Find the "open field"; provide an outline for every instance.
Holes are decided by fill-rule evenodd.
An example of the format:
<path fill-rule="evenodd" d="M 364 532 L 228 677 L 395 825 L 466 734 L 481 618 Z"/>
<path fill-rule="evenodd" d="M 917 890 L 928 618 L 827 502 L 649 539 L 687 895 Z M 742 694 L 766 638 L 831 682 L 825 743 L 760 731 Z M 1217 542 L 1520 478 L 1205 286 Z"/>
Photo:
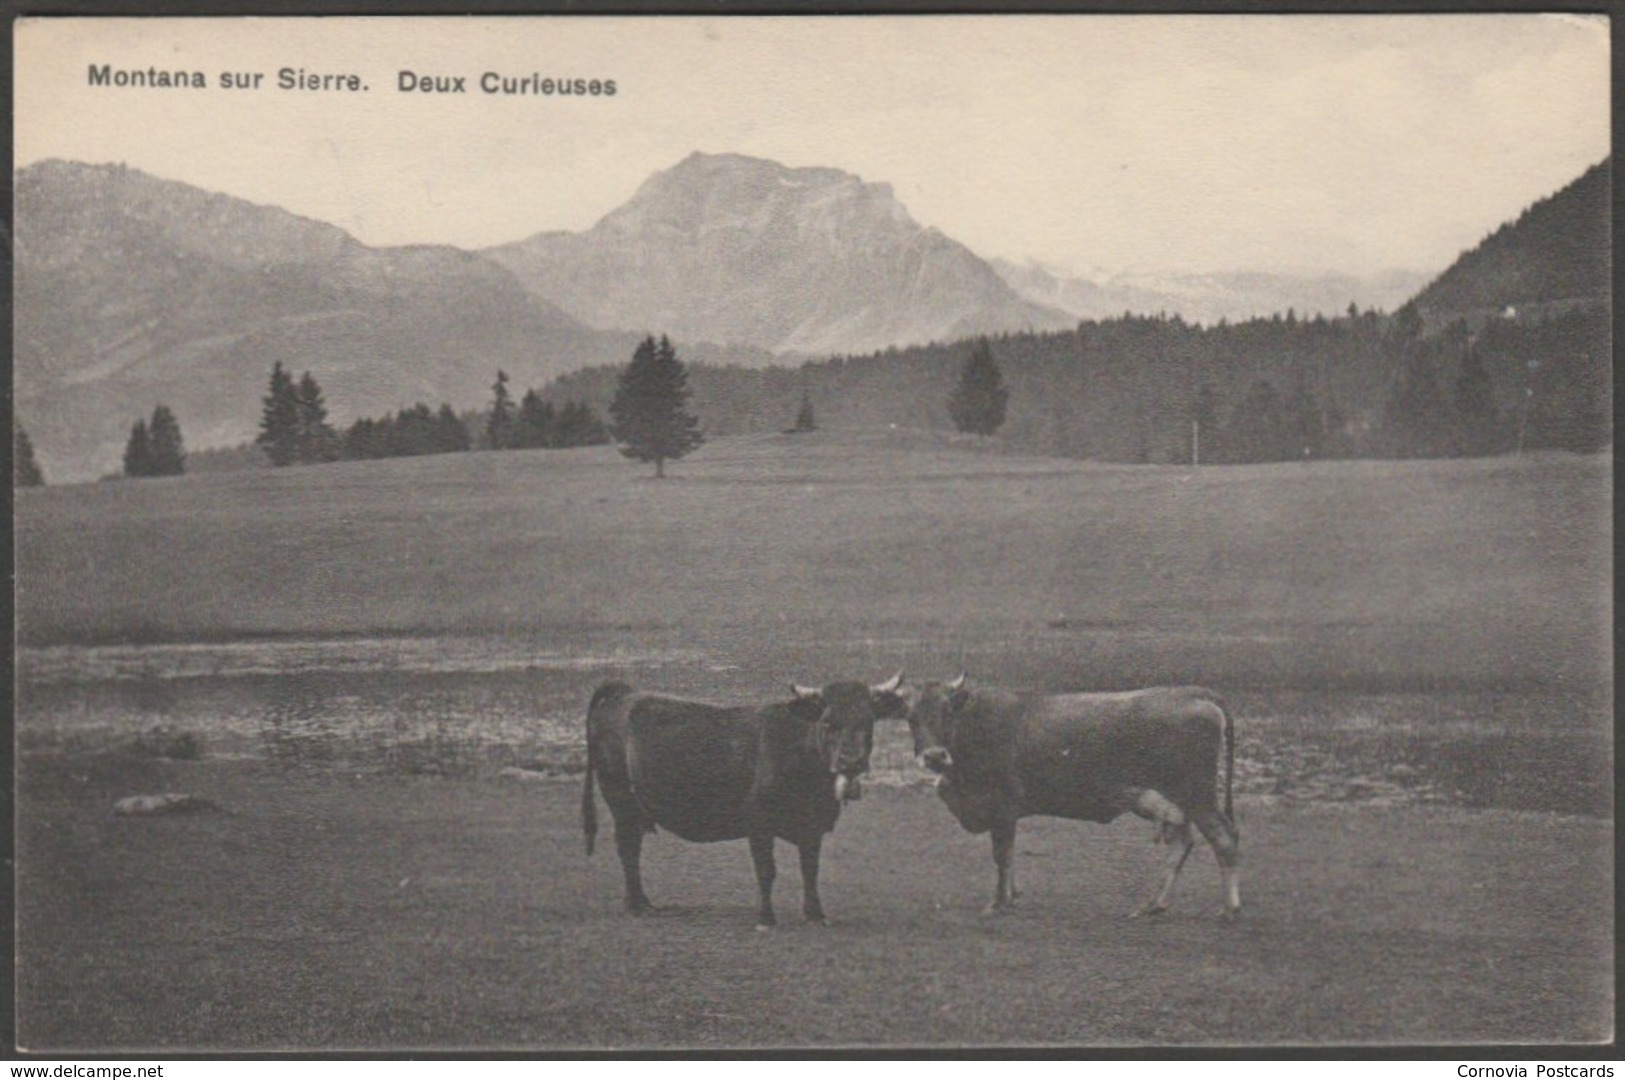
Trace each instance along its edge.
<path fill-rule="evenodd" d="M 582 855 L 576 784 L 361 776 L 249 763 L 165 763 L 107 756 L 36 763 L 22 774 L 20 1040 L 29 1049 L 108 1048 L 831 1046 L 841 1045 L 1519 1042 L 1607 1040 L 1612 1024 L 1610 822 L 1584 818 L 1443 809 L 1288 809 L 1241 802 L 1247 911 L 1233 926 L 1214 920 L 1219 878 L 1205 848 L 1187 869 L 1173 913 L 1161 921 L 1123 918 L 1152 890 L 1161 853 L 1140 821 L 1104 827 L 1037 819 L 1024 823 L 1017 850 L 1025 895 L 1017 912 L 990 921 L 976 914 L 992 888 L 986 838 L 964 835 L 927 790 L 878 788 L 848 810 L 826 848 L 823 894 L 835 926 L 816 930 L 800 922 L 794 852 L 780 845 L 779 930 L 753 931 L 754 886 L 744 844 L 689 845 L 661 835 L 646 848 L 646 880 L 663 913 L 638 921 L 619 912 L 620 875 L 612 852 Z M 112 817 L 109 799 L 130 790 L 186 790 L 217 799 L 231 812 L 145 820 Z"/>
<path fill-rule="evenodd" d="M 718 440 L 658 484 L 608 450 L 467 455 L 18 492 L 18 1025 L 32 1049 L 870 1045 L 1590 1042 L 1611 1038 L 1614 928 L 1610 471 L 1606 458 L 1340 463 L 1216 469 L 1128 468 L 982 454 L 902 432 Z M 744 844 L 651 843 L 645 877 L 665 913 L 644 922 L 622 917 L 614 852 L 581 855 L 576 784 L 585 700 L 603 678 L 722 701 L 781 698 L 788 683 L 883 677 L 897 670 L 1051 689 L 1199 680 L 1224 691 L 1236 711 L 1246 914 L 1237 926 L 1206 920 L 1219 895 L 1210 852 L 1193 858 L 1169 920 L 1124 921 L 1152 888 L 1161 854 L 1142 822 L 1097 826 L 1029 819 L 1018 840 L 1024 907 L 1006 919 L 976 916 L 993 883 L 986 838 L 965 836 L 918 781 L 901 724 L 877 731 L 876 774 L 827 845 L 824 898 L 837 926 L 752 932 L 753 885 Z M 112 815 L 118 797 L 178 790 L 216 800 L 224 811 L 145 820 Z M 800 886 L 790 849 L 780 848 L 780 913 L 794 913 Z M 185 735 L 197 759 L 155 757 L 153 746 Z"/>
<path fill-rule="evenodd" d="M 826 434 L 717 440 L 657 483 L 610 450 L 458 455 L 18 492 L 18 624 L 25 644 L 224 640 L 263 635 L 516 634 L 546 649 L 593 630 L 623 630 L 643 649 L 686 647 L 749 654 L 749 666 L 778 686 L 827 645 L 869 641 L 872 666 L 946 673 L 963 658 L 988 679 L 1075 687 L 1175 680 L 1272 685 L 1571 685 L 1609 680 L 1610 484 L 1607 459 L 1559 456 L 1456 462 L 1358 462 L 1204 469 L 1117 467 L 887 445 L 885 435 Z"/>

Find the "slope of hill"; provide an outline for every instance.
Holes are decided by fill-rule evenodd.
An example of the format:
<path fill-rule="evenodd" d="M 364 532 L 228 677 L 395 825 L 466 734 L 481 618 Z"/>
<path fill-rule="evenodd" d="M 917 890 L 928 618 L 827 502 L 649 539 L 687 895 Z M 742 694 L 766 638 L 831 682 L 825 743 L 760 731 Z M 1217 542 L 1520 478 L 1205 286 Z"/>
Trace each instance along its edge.
<path fill-rule="evenodd" d="M 1611 194 L 1611 157 L 1592 167 L 1576 181 L 1548 198 L 1540 200 L 1461 257 L 1415 298 L 1416 307 L 1431 322 L 1488 311 L 1606 302 L 1611 294 L 1610 244 Z"/>
<path fill-rule="evenodd" d="M 1059 311 L 1022 300 L 970 249 L 914 221 L 886 184 L 868 183 L 835 169 L 785 167 L 759 158 L 698 153 L 647 180 L 631 200 L 584 233 L 545 233 L 488 251 L 531 289 L 589 325 L 607 329 L 662 329 L 678 340 L 749 344 L 782 353 L 856 352 L 1004 330 L 1065 328 L 1074 320 Z"/>
<path fill-rule="evenodd" d="M 1343 314 L 1352 302 L 1362 309 L 1392 310 L 1410 298 L 1428 279 L 1427 274 L 1395 270 L 1364 278 L 1343 274 L 1297 275 L 1257 272 L 1194 273 L 1184 274 L 1112 273 L 1089 276 L 1070 276 L 1031 262 L 1020 264 L 995 258 L 990 264 L 1008 284 L 1026 299 L 1061 310 L 1080 319 L 1106 319 L 1129 313 L 1148 315 L 1163 313 L 1210 325 L 1222 320 L 1236 322 L 1293 311 L 1302 316 Z"/>
<path fill-rule="evenodd" d="M 129 424 L 162 401 L 176 411 L 191 446 L 234 444 L 254 435 L 268 371 L 275 362 L 317 374 L 337 422 L 423 401 L 468 407 L 483 402 L 499 365 L 525 387 L 585 363 L 617 362 L 630 353 L 631 337 L 592 331 L 524 290 L 508 271 L 483 256 L 444 247 L 369 249 L 335 227 L 124 168 L 49 161 L 21 170 L 16 181 L 15 405 L 52 480 L 84 479 L 116 469 Z"/>

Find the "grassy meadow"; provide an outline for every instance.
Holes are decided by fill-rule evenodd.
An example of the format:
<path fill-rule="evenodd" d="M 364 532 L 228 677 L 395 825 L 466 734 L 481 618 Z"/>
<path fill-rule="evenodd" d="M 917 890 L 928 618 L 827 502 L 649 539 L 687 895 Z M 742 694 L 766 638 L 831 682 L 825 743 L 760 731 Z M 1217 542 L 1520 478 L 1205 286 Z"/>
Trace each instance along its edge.
<path fill-rule="evenodd" d="M 1170 679 L 1266 685 L 1568 685 L 1605 682 L 1610 674 L 1611 484 L 1607 459 L 1559 456 L 1467 461 L 1343 462 L 1224 468 L 1122 467 L 967 452 L 948 440 L 912 445 L 906 436 L 827 433 L 716 440 L 657 480 L 610 449 L 461 455 L 20 491 L 17 508 L 18 626 L 25 645 L 361 635 L 514 635 L 542 643 L 607 632 L 644 646 L 671 643 L 726 652 L 776 686 L 791 676 L 818 682 L 821 658 L 865 641 L 871 667 L 948 674 L 963 661 L 978 675 L 1037 686 L 1107 686 Z"/>
<path fill-rule="evenodd" d="M 620 873 L 611 850 L 582 854 L 575 784 L 334 775 L 241 761 L 214 763 L 96 759 L 44 763 L 25 775 L 19 839 L 19 1039 L 32 1050 L 388 1048 L 552 1049 L 1023 1045 L 1104 1046 L 1601 1042 L 1611 1037 L 1611 823 L 1590 818 L 1436 809 L 1242 808 L 1244 913 L 1233 925 L 1215 920 L 1220 878 L 1207 849 L 1190 859 L 1171 914 L 1153 921 L 1124 918 L 1154 891 L 1162 855 L 1143 822 L 1106 827 L 1031 818 L 1017 837 L 1023 900 L 1007 917 L 980 917 L 993 885 L 986 838 L 964 834 L 928 790 L 877 788 L 847 809 L 825 847 L 821 894 L 834 925 L 817 929 L 801 921 L 794 849 L 779 845 L 778 930 L 754 932 L 754 881 L 744 844 L 691 845 L 660 835 L 645 846 L 645 881 L 660 912 L 640 920 L 620 912 Z M 219 800 L 233 812 L 147 820 L 109 816 L 106 797 L 131 790 L 184 790 Z"/>
<path fill-rule="evenodd" d="M 864 1046 L 1593 1043 L 1613 1038 L 1611 474 L 1607 458 L 1547 455 L 1472 461 L 1336 462 L 1225 468 L 1126 467 L 1006 455 L 969 441 L 899 431 L 717 439 L 657 480 L 610 449 L 461 455 L 18 491 L 18 1035 L 31 1050 Z M 986 838 L 964 834 L 913 771 L 903 725 L 877 730 L 876 775 L 825 846 L 823 894 L 834 928 L 803 926 L 794 853 L 780 845 L 780 930 L 752 931 L 753 881 L 744 845 L 651 840 L 644 863 L 656 917 L 625 918 L 612 845 L 581 855 L 577 777 L 585 701 L 602 678 L 724 701 L 783 697 L 787 683 L 884 677 L 898 670 L 1057 690 L 1199 680 L 1227 694 L 1237 719 L 1244 918 L 1217 924 L 1218 874 L 1205 847 L 1191 860 L 1169 918 L 1124 920 L 1152 891 L 1163 854 L 1138 820 L 1105 827 L 1029 818 L 1017 839 L 1024 903 L 1004 918 L 977 917 L 993 883 Z M 161 819 L 115 816 L 118 798 L 160 791 L 196 793 L 222 809 Z"/>

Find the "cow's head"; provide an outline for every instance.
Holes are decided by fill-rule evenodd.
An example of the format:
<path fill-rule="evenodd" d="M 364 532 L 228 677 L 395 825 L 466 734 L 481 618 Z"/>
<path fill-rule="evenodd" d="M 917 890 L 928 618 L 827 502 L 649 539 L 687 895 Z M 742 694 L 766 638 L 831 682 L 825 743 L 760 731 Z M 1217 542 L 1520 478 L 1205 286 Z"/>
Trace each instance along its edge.
<path fill-rule="evenodd" d="M 956 716 L 968 701 L 970 693 L 965 675 L 961 674 L 954 680 L 947 682 L 930 681 L 906 688 L 902 694 L 907 704 L 907 716 L 917 761 L 924 769 L 943 775 L 954 763 L 948 744 L 952 742 Z"/>
<path fill-rule="evenodd" d="M 860 797 L 856 777 L 868 771 L 873 742 L 873 727 L 876 719 L 903 717 L 907 707 L 899 692 L 903 678 L 900 672 L 886 682 L 871 687 L 855 681 L 834 682 L 821 689 L 792 685 L 798 703 L 813 717 L 809 730 L 809 743 L 823 764 L 835 778 L 835 795 L 845 802 Z"/>

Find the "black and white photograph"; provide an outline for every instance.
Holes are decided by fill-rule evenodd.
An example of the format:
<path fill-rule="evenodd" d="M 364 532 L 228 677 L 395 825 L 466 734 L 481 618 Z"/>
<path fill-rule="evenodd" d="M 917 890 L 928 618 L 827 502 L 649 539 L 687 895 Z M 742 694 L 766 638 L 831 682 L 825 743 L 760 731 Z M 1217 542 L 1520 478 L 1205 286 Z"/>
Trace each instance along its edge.
<path fill-rule="evenodd" d="M 14 24 L 12 429 L 15 621 L 15 1039 L 25 1054 L 786 1054 L 1499 1047 L 1593 1055 L 1615 1040 L 1611 24 L 1606 14 L 1459 14 L 271 17 L 25 17 Z"/>

